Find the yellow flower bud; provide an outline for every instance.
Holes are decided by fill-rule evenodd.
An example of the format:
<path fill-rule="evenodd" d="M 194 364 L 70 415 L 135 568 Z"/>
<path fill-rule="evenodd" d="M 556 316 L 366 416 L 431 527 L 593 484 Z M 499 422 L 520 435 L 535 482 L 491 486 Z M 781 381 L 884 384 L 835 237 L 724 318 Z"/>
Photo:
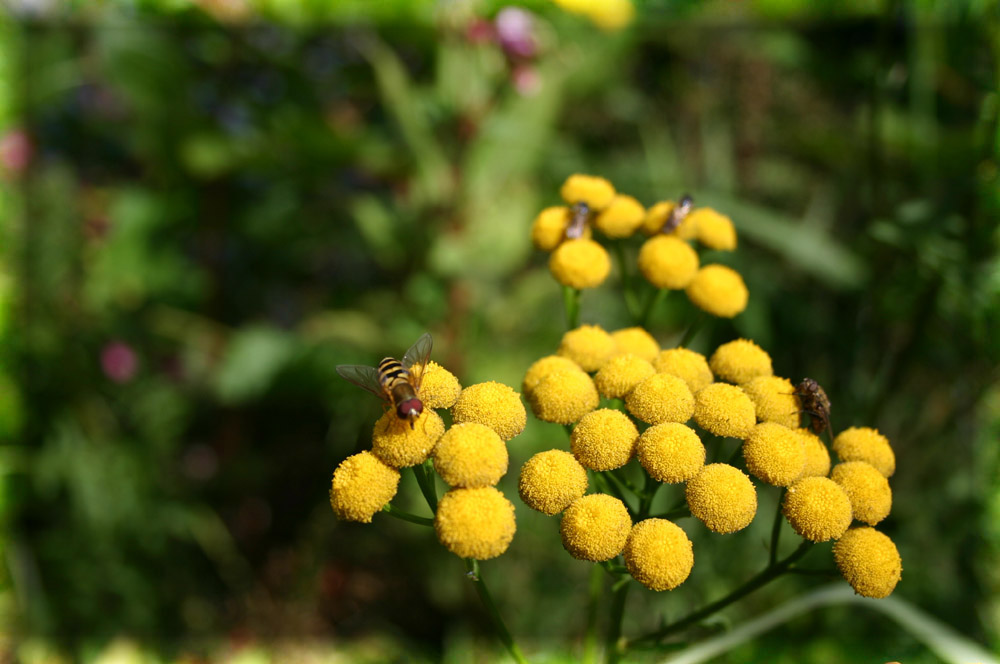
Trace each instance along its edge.
<path fill-rule="evenodd" d="M 675 422 L 684 423 L 690 419 L 694 411 L 694 398 L 683 379 L 667 374 L 655 374 L 641 382 L 627 395 L 625 401 L 628 411 L 638 419 L 649 424 L 658 424 L 664 422 Z"/>
<path fill-rule="evenodd" d="M 568 204 L 585 203 L 592 211 L 597 212 L 607 207 L 615 197 L 615 191 L 613 186 L 609 181 L 602 177 L 579 174 L 575 174 L 568 177 L 560 189 L 560 193 L 564 201 Z"/>
<path fill-rule="evenodd" d="M 504 553 L 510 544 L 516 531 L 515 512 L 513 504 L 495 487 L 456 488 L 446 492 L 439 502 L 434 521 L 435 530 L 439 540 L 448 550 L 460 557 L 481 560 L 491 559 Z"/>
<path fill-rule="evenodd" d="M 569 370 L 582 371 L 582 369 L 574 362 L 568 358 L 556 355 L 550 355 L 539 359 L 530 366 L 525 375 L 522 385 L 522 392 L 530 399 L 532 391 L 542 379 L 557 370 Z"/>
<path fill-rule="evenodd" d="M 726 464 L 716 463 L 704 466 L 698 474 L 687 483 L 685 495 L 692 514 L 706 525 L 709 530 L 721 534 L 728 534 L 741 530 L 750 524 L 756 514 L 757 506 L 756 490 L 748 476 L 738 469 Z"/>
<path fill-rule="evenodd" d="M 683 289 L 692 281 L 699 267 L 698 255 L 687 242 L 669 235 L 656 235 L 645 242 L 641 248 L 638 257 L 638 266 L 641 273 L 652 285 L 662 289 Z"/>
<path fill-rule="evenodd" d="M 610 470 L 623 466 L 632 458 L 639 435 L 635 424 L 621 411 L 606 408 L 593 411 L 583 416 L 571 432 L 571 449 L 574 456 L 584 467 L 599 471 Z"/>
<path fill-rule="evenodd" d="M 740 274 L 731 268 L 716 264 L 710 264 L 699 269 L 685 289 L 689 299 L 697 307 L 714 316 L 724 318 L 732 318 L 745 310 L 749 297 L 749 292 Z"/>
<path fill-rule="evenodd" d="M 476 422 L 492 429 L 505 441 L 509 441 L 523 430 L 526 424 L 526 412 L 518 393 L 508 386 L 494 381 L 489 381 L 464 388 L 451 410 L 454 423 Z"/>
<path fill-rule="evenodd" d="M 865 597 L 881 599 L 891 594 L 901 577 L 902 568 L 901 561 L 897 548 L 890 538 L 871 527 L 855 527 L 847 531 L 833 546 L 834 560 L 842 575 L 857 593 Z"/>
<path fill-rule="evenodd" d="M 529 401 L 533 412 L 537 418 L 543 421 L 567 425 L 572 424 L 599 406 L 600 398 L 593 381 L 587 373 L 577 370 L 567 370 L 563 369 L 554 371 L 541 380 L 532 392 Z"/>
<path fill-rule="evenodd" d="M 534 220 L 531 231 L 532 242 L 537 249 L 548 252 L 552 251 L 566 239 L 565 234 L 571 222 L 571 209 L 566 206 L 554 206 L 543 209 Z M 584 237 L 589 239 L 589 227 L 587 227 Z"/>
<path fill-rule="evenodd" d="M 794 393 L 795 388 L 789 379 L 768 375 L 756 376 L 740 386 L 748 395 L 754 403 L 757 420 L 764 422 L 774 422 L 790 428 L 798 429 L 800 421 L 800 405 Z"/>
<path fill-rule="evenodd" d="M 624 561 L 629 574 L 646 587 L 654 591 L 673 590 L 687 579 L 693 566 L 694 560 L 692 543 L 684 531 L 677 525 L 667 520 L 654 518 L 644 520 L 634 525 L 628 537 L 624 551 Z"/>
<path fill-rule="evenodd" d="M 753 403 L 747 395 L 738 387 L 724 383 L 713 383 L 695 393 L 694 398 L 695 404 L 693 416 L 699 427 L 711 433 L 725 437 L 745 438 L 755 425 L 756 419 Z"/>
<path fill-rule="evenodd" d="M 575 558 L 595 562 L 610 560 L 622 552 L 632 526 L 631 518 L 624 503 L 615 497 L 599 493 L 584 496 L 573 502 L 564 512 L 560 526 L 561 535 L 564 548 Z"/>
<path fill-rule="evenodd" d="M 892 494 L 887 478 L 869 463 L 861 461 L 847 461 L 834 466 L 830 478 L 845 490 L 851 502 L 854 519 L 874 526 L 888 516 L 892 505 Z"/>
<path fill-rule="evenodd" d="M 742 449 L 748 472 L 767 483 L 778 486 L 787 486 L 801 477 L 804 468 L 806 457 L 804 440 L 796 431 L 777 423 L 764 422 L 755 426 L 746 437 Z"/>
<path fill-rule="evenodd" d="M 804 538 L 814 542 L 821 542 L 839 538 L 847 530 L 852 520 L 851 504 L 847 494 L 840 486 L 828 478 L 820 477 L 807 477 L 797 481 L 789 487 L 783 502 L 783 514 L 797 533 Z"/>
<path fill-rule="evenodd" d="M 396 469 L 386 465 L 370 452 L 365 451 L 347 458 L 338 466 L 333 475 L 330 497 L 331 505 L 336 516 L 342 520 L 370 523 L 374 514 L 391 501 L 397 491 L 400 474 Z"/>
<path fill-rule="evenodd" d="M 431 409 L 425 409 L 419 417 L 411 423 L 398 417 L 394 410 L 387 410 L 374 426 L 372 452 L 383 462 L 395 468 L 403 468 L 421 463 L 428 458 L 437 441 L 444 432 L 445 426 L 441 417 Z"/>
<path fill-rule="evenodd" d="M 714 378 L 706 358 L 701 354 L 686 348 L 680 347 L 661 351 L 652 364 L 657 372 L 674 375 L 685 381 L 693 394 L 712 383 Z"/>
<path fill-rule="evenodd" d="M 715 375 L 725 381 L 739 385 L 745 383 L 758 376 L 773 376 L 773 371 L 771 357 L 765 351 L 752 341 L 745 339 L 738 339 L 719 346 L 709 359 L 709 364 Z"/>
<path fill-rule="evenodd" d="M 588 486 L 588 480 L 586 471 L 573 455 L 566 451 L 554 449 L 536 454 L 527 461 L 522 468 L 519 479 L 519 494 L 523 502 L 531 508 L 548 515 L 552 515 L 562 512 L 574 501 L 583 496 Z"/>
<path fill-rule="evenodd" d="M 875 467 L 886 477 L 891 477 L 895 470 L 895 457 L 887 438 L 874 429 L 866 427 L 852 427 L 838 434 L 833 441 L 833 449 L 842 461 L 865 461 Z"/>
<path fill-rule="evenodd" d="M 599 370 L 615 353 L 617 349 L 617 345 L 613 337 L 600 327 L 595 325 L 582 325 L 563 334 L 558 351 L 558 355 L 571 359 L 585 371 L 592 372 Z"/>
<path fill-rule="evenodd" d="M 823 477 L 827 476 L 830 471 L 831 461 L 828 449 L 821 439 L 808 428 L 797 428 L 796 430 L 802 438 L 806 455 L 806 462 L 803 471 L 802 477 L 810 477 L 814 476 Z"/>
<path fill-rule="evenodd" d="M 488 427 L 474 422 L 455 425 L 443 434 L 433 450 L 434 467 L 443 480 L 450 486 L 471 488 L 495 485 L 506 472 L 508 465 L 508 452 L 506 446 L 497 433 Z"/>
<path fill-rule="evenodd" d="M 711 208 L 706 207 L 693 210 L 689 215 L 690 221 L 695 228 L 698 241 L 710 249 L 731 251 L 737 248 L 737 233 L 730 218 L 717 212 Z"/>
<path fill-rule="evenodd" d="M 667 483 L 676 483 L 685 482 L 696 476 L 704 465 L 707 451 L 695 431 L 681 423 L 667 422 L 651 426 L 642 433 L 636 447 L 636 452 L 640 463 L 653 479 Z"/>
<path fill-rule="evenodd" d="M 607 398 L 623 398 L 641 382 L 655 373 L 652 365 L 646 360 L 631 354 L 617 356 L 608 361 L 597 373 L 594 378 L 594 382 L 599 392 Z"/>
<path fill-rule="evenodd" d="M 675 201 L 662 201 L 649 208 L 642 226 L 643 233 L 650 236 L 660 233 L 665 223 L 676 206 Z M 691 221 L 689 213 L 672 232 L 667 234 L 686 240 L 694 239 L 696 235 L 696 227 Z"/>
<path fill-rule="evenodd" d="M 559 245 L 552 253 L 549 262 L 549 267 L 552 274 L 559 283 L 576 289 L 595 288 L 605 281 L 610 271 L 610 258 L 606 250 L 594 240 L 580 238 L 567 240 Z"/>
<path fill-rule="evenodd" d="M 598 214 L 594 222 L 595 227 L 606 236 L 610 238 L 625 238 L 631 236 L 641 225 L 645 217 L 645 208 L 633 197 L 627 195 L 618 194 L 612 200 L 608 206 Z"/>
<path fill-rule="evenodd" d="M 651 363 L 660 351 L 658 342 L 642 327 L 629 327 L 612 332 L 611 336 L 616 345 L 615 355 L 633 354 Z"/>
<path fill-rule="evenodd" d="M 414 369 L 414 377 L 420 381 L 419 397 L 425 408 L 449 408 L 455 403 L 462 389 L 458 379 L 450 372 L 435 362 L 430 360 L 422 369 Z"/>

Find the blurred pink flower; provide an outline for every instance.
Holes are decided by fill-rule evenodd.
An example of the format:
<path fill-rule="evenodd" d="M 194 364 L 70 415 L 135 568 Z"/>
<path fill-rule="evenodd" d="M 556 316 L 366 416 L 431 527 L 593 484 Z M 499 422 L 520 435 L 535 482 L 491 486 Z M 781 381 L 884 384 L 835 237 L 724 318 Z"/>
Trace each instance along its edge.
<path fill-rule="evenodd" d="M 105 345 L 101 353 L 101 364 L 104 374 L 113 381 L 119 383 L 126 383 L 134 377 L 138 368 L 138 356 L 130 346 L 120 341 L 112 341 Z"/>
<path fill-rule="evenodd" d="M 534 33 L 534 17 L 531 12 L 515 7 L 506 7 L 497 14 L 494 22 L 498 39 L 501 46 L 511 59 L 530 59 L 536 55 L 537 48 Z"/>
<path fill-rule="evenodd" d="M 29 164 L 33 152 L 33 148 L 30 139 L 25 131 L 16 128 L 4 135 L 0 140 L 0 163 L 7 170 L 13 173 L 22 173 Z"/>
<path fill-rule="evenodd" d="M 542 80 L 536 68 L 529 65 L 517 65 L 511 73 L 511 81 L 516 91 L 521 95 L 526 97 L 535 95 L 540 91 L 542 84 Z"/>

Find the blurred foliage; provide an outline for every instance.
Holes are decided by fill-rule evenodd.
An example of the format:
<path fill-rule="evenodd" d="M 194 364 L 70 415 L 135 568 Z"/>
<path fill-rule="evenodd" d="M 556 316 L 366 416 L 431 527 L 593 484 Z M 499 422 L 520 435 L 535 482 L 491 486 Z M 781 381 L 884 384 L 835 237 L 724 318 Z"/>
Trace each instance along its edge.
<path fill-rule="evenodd" d="M 461 569 L 424 530 L 378 518 L 374 527 L 336 523 L 325 501 L 331 472 L 342 458 L 365 446 L 380 405 L 337 377 L 333 367 L 397 354 L 427 329 L 435 336 L 435 357 L 468 384 L 489 378 L 517 386 L 529 361 L 553 350 L 563 329 L 558 291 L 528 241 L 529 223 L 571 171 L 601 174 L 648 205 L 685 191 L 733 217 L 744 245 L 733 259 L 752 290 L 747 313 L 700 336 L 702 349 L 745 334 L 772 352 L 777 374 L 819 379 L 834 401 L 834 426 L 876 425 L 892 439 L 899 459 L 893 516 L 883 527 L 899 545 L 906 568 L 898 593 L 978 641 L 999 645 L 997 393 L 1000 334 L 998 12 L 995 2 L 648 2 L 627 30 L 607 33 L 544 2 L 519 3 L 535 12 L 536 56 L 519 60 L 476 32 L 505 2 L 209 2 L 57 3 L 21 0 L 0 23 L 0 119 L 5 190 L 0 197 L 0 514 L 6 527 L 0 611 L 10 626 L 4 643 L 24 661 L 49 661 L 56 649 L 90 661 L 113 648 L 208 656 L 234 661 L 288 661 L 277 644 L 333 639 L 342 657 L 373 661 L 495 652 Z M 518 505 L 519 532 L 509 553 L 488 566 L 509 624 L 529 649 L 561 655 L 551 635 L 583 630 L 572 598 L 586 589 L 587 565 L 565 561 L 550 521 Z M 724 661 L 934 660 L 912 636 L 843 608 L 801 617 L 792 632 L 762 637 Z M 770 523 L 731 537 L 731 551 L 700 559 L 689 582 L 668 597 L 636 596 L 631 611 L 647 628 L 665 608 L 699 603 L 724 591 L 718 577 L 748 576 Z M 533 421 L 515 449 L 503 488 L 510 496 L 522 461 L 564 439 L 560 428 Z M 614 328 L 626 324 L 622 305 L 600 290 L 583 297 L 584 320 Z M 726 614 L 736 620 L 756 614 L 807 586 L 791 580 L 752 596 Z M 658 314 L 654 330 L 662 342 L 675 341 L 690 306 L 678 299 Z"/>

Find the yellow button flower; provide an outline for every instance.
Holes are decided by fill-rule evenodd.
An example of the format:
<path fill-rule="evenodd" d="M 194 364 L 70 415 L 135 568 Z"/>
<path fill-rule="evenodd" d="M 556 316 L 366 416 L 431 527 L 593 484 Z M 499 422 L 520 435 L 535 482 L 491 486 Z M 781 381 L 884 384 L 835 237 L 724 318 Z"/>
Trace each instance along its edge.
<path fill-rule="evenodd" d="M 702 521 L 709 530 L 721 534 L 728 534 L 741 530 L 750 524 L 756 514 L 757 506 L 757 498 L 755 489 L 749 477 L 737 468 L 726 464 L 717 463 L 704 466 L 698 474 L 687 483 L 685 495 L 692 515 Z"/>
<path fill-rule="evenodd" d="M 455 425 L 443 434 L 433 450 L 434 467 L 443 480 L 450 486 L 470 488 L 495 485 L 506 472 L 508 465 L 508 452 L 506 446 L 497 433 L 488 427 L 474 422 Z"/>
<path fill-rule="evenodd" d="M 715 375 L 725 381 L 739 385 L 745 383 L 758 376 L 769 376 L 773 375 L 772 361 L 769 354 L 752 341 L 745 339 L 738 339 L 719 346 L 709 359 L 709 364 Z"/>
<path fill-rule="evenodd" d="M 675 201 L 662 201 L 649 208 L 642 226 L 643 233 L 650 236 L 660 233 L 665 223 L 676 206 Z M 689 213 L 674 230 L 669 234 L 684 240 L 693 240 L 696 235 L 696 227 L 691 221 Z"/>
<path fill-rule="evenodd" d="M 685 381 L 693 394 L 712 383 L 714 379 L 713 375 L 706 359 L 702 354 L 688 349 L 680 347 L 661 351 L 652 364 L 657 372 L 674 375 Z"/>
<path fill-rule="evenodd" d="M 826 477 L 830 471 L 831 461 L 828 449 L 822 440 L 813 432 L 809 428 L 800 428 L 795 429 L 802 438 L 806 455 L 806 462 L 803 471 L 802 477 Z"/>
<path fill-rule="evenodd" d="M 714 316 L 724 318 L 732 318 L 745 310 L 749 297 L 749 292 L 740 274 L 731 268 L 716 264 L 710 264 L 699 269 L 685 289 L 689 299 L 697 307 Z"/>
<path fill-rule="evenodd" d="M 895 456 L 887 438 L 875 429 L 864 427 L 852 427 L 838 434 L 833 441 L 833 449 L 842 461 L 866 461 L 876 468 L 886 477 L 891 477 L 895 470 Z"/>
<path fill-rule="evenodd" d="M 852 508 L 847 494 L 838 484 L 827 478 L 821 477 L 808 477 L 799 480 L 789 487 L 783 503 L 783 514 L 797 533 L 804 538 L 814 542 L 821 542 L 839 538 L 847 530 L 852 520 Z"/>
<path fill-rule="evenodd" d="M 504 553 L 510 544 L 516 531 L 515 512 L 513 504 L 495 487 L 456 488 L 446 492 L 439 502 L 433 525 L 439 540 L 449 551 L 460 557 L 481 560 L 491 559 Z"/>
<path fill-rule="evenodd" d="M 372 452 L 383 462 L 395 468 L 409 467 L 423 462 L 429 457 L 437 441 L 444 432 L 445 426 L 440 416 L 432 410 L 426 408 L 413 423 L 412 428 L 409 421 L 399 419 L 394 410 L 387 410 L 374 426 Z"/>
<path fill-rule="evenodd" d="M 711 249 L 732 251 L 737 248 L 737 233 L 730 218 L 717 212 L 711 208 L 706 207 L 693 210 L 689 215 L 690 219 L 696 230 L 696 237 L 700 243 Z"/>
<path fill-rule="evenodd" d="M 347 458 L 338 466 L 333 475 L 330 497 L 331 505 L 336 516 L 342 520 L 370 523 L 374 514 L 391 501 L 397 491 L 400 474 L 396 469 L 386 465 L 368 450 Z"/>
<path fill-rule="evenodd" d="M 687 579 L 693 566 L 694 560 L 692 543 L 684 531 L 677 525 L 667 520 L 654 518 L 644 520 L 634 525 L 627 540 L 623 555 L 626 567 L 631 576 L 648 588 L 656 591 L 673 590 Z"/>
<path fill-rule="evenodd" d="M 594 378 L 594 382 L 599 392 L 607 398 L 623 398 L 635 388 L 635 386 L 655 373 L 653 366 L 646 360 L 631 354 L 617 356 L 608 361 L 597 373 Z"/>
<path fill-rule="evenodd" d="M 699 427 L 711 433 L 724 437 L 745 438 L 754 427 L 756 420 L 753 402 L 740 388 L 724 383 L 714 383 L 694 393 L 695 404 L 693 416 Z"/>
<path fill-rule="evenodd" d="M 570 370 L 583 371 L 580 367 L 569 358 L 556 355 L 551 355 L 539 359 L 530 366 L 525 375 L 522 385 L 522 390 L 526 397 L 530 398 L 534 389 L 541 380 L 551 373 L 557 370 Z"/>
<path fill-rule="evenodd" d="M 435 362 L 431 361 L 421 370 L 415 370 L 414 375 L 420 382 L 419 397 L 425 408 L 449 408 L 455 403 L 462 389 L 458 379 L 450 372 Z"/>
<path fill-rule="evenodd" d="M 754 403 L 757 419 L 763 422 L 774 422 L 790 428 L 798 429 L 800 421 L 800 405 L 794 393 L 795 388 L 789 379 L 768 375 L 756 376 L 740 386 L 748 395 Z"/>
<path fill-rule="evenodd" d="M 635 10 L 631 0 L 554 0 L 554 2 L 565 10 L 585 16 L 601 29 L 609 31 L 622 29 L 634 18 Z"/>
<path fill-rule="evenodd" d="M 625 238 L 630 236 L 642 225 L 646 212 L 642 204 L 632 196 L 618 194 L 612 200 L 608 206 L 598 214 L 594 222 L 595 227 L 606 236 L 610 238 Z"/>
<path fill-rule="evenodd" d="M 629 327 L 612 332 L 611 336 L 616 345 L 615 355 L 632 354 L 642 358 L 651 363 L 660 351 L 659 345 L 654 337 L 641 327 Z"/>
<path fill-rule="evenodd" d="M 565 333 L 562 338 L 557 353 L 561 356 L 571 359 L 585 371 L 592 372 L 599 370 L 616 352 L 617 345 L 613 337 L 602 328 L 595 325 L 582 325 Z"/>
<path fill-rule="evenodd" d="M 667 374 L 654 374 L 637 385 L 626 397 L 625 401 L 628 411 L 638 419 L 649 424 L 658 424 L 664 422 L 674 422 L 683 423 L 688 421 L 694 412 L 695 400 L 685 382 L 680 378 Z"/>
<path fill-rule="evenodd" d="M 651 426 L 642 433 L 636 447 L 636 452 L 640 463 L 653 479 L 667 483 L 676 483 L 685 482 L 696 476 L 704 465 L 707 451 L 695 431 L 681 423 L 667 422 Z"/>
<path fill-rule="evenodd" d="M 764 422 L 755 426 L 746 437 L 742 449 L 748 471 L 762 481 L 778 486 L 787 486 L 801 477 L 805 465 L 806 455 L 803 438 L 796 431 L 777 423 Z"/>
<path fill-rule="evenodd" d="M 573 454 L 584 467 L 599 471 L 610 470 L 623 466 L 632 458 L 639 435 L 635 424 L 621 411 L 606 408 L 593 411 L 583 416 L 571 432 L 571 449 Z"/>
<path fill-rule="evenodd" d="M 687 242 L 670 235 L 657 235 L 647 240 L 641 247 L 638 257 L 638 266 L 645 279 L 658 288 L 665 289 L 682 289 L 689 285 L 699 268 L 698 255 Z"/>
<path fill-rule="evenodd" d="M 847 461 L 834 466 L 830 478 L 845 490 L 851 502 L 854 519 L 858 520 L 873 526 L 877 524 L 890 514 L 892 502 L 892 494 L 887 478 L 867 462 L 859 461 Z"/>
<path fill-rule="evenodd" d="M 569 239 L 562 243 L 552 252 L 549 262 L 549 267 L 552 274 L 559 283 L 576 289 L 595 288 L 605 281 L 610 271 L 610 259 L 606 250 L 591 239 Z"/>
<path fill-rule="evenodd" d="M 482 424 L 494 430 L 504 441 L 508 441 L 520 433 L 526 425 L 526 412 L 518 393 L 508 386 L 494 381 L 489 381 L 464 388 L 451 410 L 454 423 L 475 422 Z"/>
<path fill-rule="evenodd" d="M 631 518 L 625 505 L 620 499 L 604 494 L 590 494 L 577 499 L 564 512 L 560 526 L 562 540 L 564 547 L 574 558 L 596 562 L 609 560 L 622 552 L 632 526 Z"/>
<path fill-rule="evenodd" d="M 587 374 L 579 370 L 570 370 L 562 369 L 554 371 L 541 380 L 531 393 L 529 400 L 532 410 L 536 417 L 543 421 L 567 425 L 572 424 L 599 406 L 600 398 L 593 381 Z"/>
<path fill-rule="evenodd" d="M 569 206 L 553 206 L 544 209 L 538 214 L 533 223 L 531 231 L 532 244 L 539 250 L 551 252 L 565 240 L 565 234 L 570 224 L 572 215 Z"/>
<path fill-rule="evenodd" d="M 602 177 L 579 174 L 570 175 L 559 190 L 564 201 L 570 205 L 585 203 L 594 212 L 599 212 L 608 206 L 615 197 L 615 191 L 613 186 L 609 181 Z"/>
<path fill-rule="evenodd" d="M 586 471 L 573 455 L 563 450 L 554 449 L 536 454 L 527 461 L 522 468 L 519 479 L 519 494 L 523 502 L 531 508 L 548 515 L 552 515 L 562 512 L 574 501 L 583 496 L 588 486 L 588 480 Z"/>
<path fill-rule="evenodd" d="M 891 594 L 901 577 L 902 568 L 901 561 L 897 548 L 890 538 L 871 527 L 856 527 L 847 531 L 833 546 L 834 560 L 842 575 L 857 593 L 865 597 L 881 599 Z"/>

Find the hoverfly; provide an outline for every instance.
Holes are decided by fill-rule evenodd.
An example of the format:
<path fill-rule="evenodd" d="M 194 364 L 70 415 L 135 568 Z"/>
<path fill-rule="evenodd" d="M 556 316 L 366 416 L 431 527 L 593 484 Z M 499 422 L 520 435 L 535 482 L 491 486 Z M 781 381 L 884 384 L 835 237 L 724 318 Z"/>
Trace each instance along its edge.
<path fill-rule="evenodd" d="M 671 211 L 661 230 L 662 233 L 667 234 L 671 233 L 677 229 L 690 212 L 693 206 L 693 199 L 689 194 L 685 194 Z"/>
<path fill-rule="evenodd" d="M 401 361 L 388 357 L 381 359 L 377 368 L 363 365 L 338 365 L 335 370 L 345 379 L 373 393 L 394 409 L 399 420 L 409 420 L 412 429 L 415 421 L 423 413 L 423 404 L 419 397 L 420 384 L 424 368 L 429 358 L 432 347 L 432 336 L 425 332 L 406 352 Z"/>
<path fill-rule="evenodd" d="M 566 239 L 578 239 L 584 236 L 586 223 L 590 214 L 590 208 L 588 204 L 584 202 L 578 202 L 573 205 L 570 210 L 570 222 L 565 233 Z"/>
<path fill-rule="evenodd" d="M 800 399 L 802 411 L 810 416 L 810 425 L 814 433 L 818 435 L 830 426 L 830 416 L 831 404 L 825 392 L 818 382 L 810 378 L 804 378 L 795 388 L 794 395 Z"/>

